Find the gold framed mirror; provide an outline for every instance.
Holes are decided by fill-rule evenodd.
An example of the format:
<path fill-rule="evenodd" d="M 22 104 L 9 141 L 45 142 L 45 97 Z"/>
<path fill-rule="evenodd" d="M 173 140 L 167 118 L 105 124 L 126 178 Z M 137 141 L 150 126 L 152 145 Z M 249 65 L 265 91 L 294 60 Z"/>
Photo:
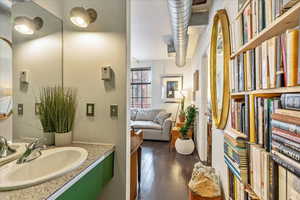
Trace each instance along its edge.
<path fill-rule="evenodd" d="M 5 38 L 1 37 L 0 38 L 0 120 L 3 120 L 8 118 L 12 112 L 12 42 Z"/>
<path fill-rule="evenodd" d="M 222 9 L 223 10 L 218 10 L 213 20 L 212 32 L 211 36 L 210 59 L 210 79 L 211 99 L 212 117 L 216 128 L 220 129 L 224 129 L 227 123 L 228 116 L 229 110 L 230 97 L 229 86 L 229 68 L 231 51 L 230 40 L 229 22 L 226 10 Z"/>

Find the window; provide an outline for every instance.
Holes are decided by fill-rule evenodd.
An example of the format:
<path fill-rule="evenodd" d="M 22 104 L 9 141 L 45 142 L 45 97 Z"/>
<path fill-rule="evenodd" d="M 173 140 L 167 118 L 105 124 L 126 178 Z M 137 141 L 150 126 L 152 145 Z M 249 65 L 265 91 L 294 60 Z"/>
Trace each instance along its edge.
<path fill-rule="evenodd" d="M 134 68 L 132 69 L 131 70 L 131 107 L 134 108 L 147 108 L 151 107 L 151 89 L 152 73 L 151 68 Z"/>

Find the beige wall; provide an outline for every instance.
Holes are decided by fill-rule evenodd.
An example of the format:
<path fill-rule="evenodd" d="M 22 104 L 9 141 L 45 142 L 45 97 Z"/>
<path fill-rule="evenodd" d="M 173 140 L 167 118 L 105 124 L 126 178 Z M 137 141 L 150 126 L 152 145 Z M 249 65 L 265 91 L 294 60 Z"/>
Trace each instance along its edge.
<path fill-rule="evenodd" d="M 86 1 L 74 0 L 64 0 L 64 7 L 64 83 L 66 87 L 74 87 L 78 89 L 78 110 L 75 123 L 74 134 L 74 140 L 78 141 L 111 143 L 116 145 L 115 171 L 113 180 L 108 185 L 99 199 L 107 200 L 114 199 L 125 199 L 126 161 L 126 134 L 127 130 L 126 121 L 126 76 L 127 72 L 126 55 L 126 1 L 112 0 L 90 0 Z M 98 20 L 86 30 L 82 30 L 75 27 L 69 22 L 69 11 L 76 6 L 83 6 L 86 8 L 94 8 L 98 13 Z M 115 77 L 113 83 L 108 84 L 101 80 L 101 66 L 111 65 Z M 86 103 L 95 103 L 96 109 L 95 108 L 96 116 L 91 118 L 86 116 Z M 116 120 L 110 117 L 110 104 L 117 104 L 119 107 L 119 116 Z"/>
<path fill-rule="evenodd" d="M 237 7 L 238 3 L 237 0 L 215 0 L 212 4 L 210 11 L 209 24 L 207 28 L 204 33 L 200 36 L 197 49 L 193 57 L 192 61 L 192 65 L 195 69 L 199 69 L 200 75 L 200 90 L 198 93 L 197 105 L 198 105 L 200 109 L 199 126 L 204 127 L 206 123 L 206 116 L 203 114 L 206 112 L 207 108 L 206 104 L 207 100 L 207 90 L 208 86 L 206 77 L 203 75 L 207 74 L 208 68 L 206 59 L 208 54 L 210 39 L 212 23 L 213 18 L 217 10 L 225 8 L 228 14 L 229 20 L 231 22 L 233 21 L 237 12 Z M 228 196 L 228 184 L 227 169 L 226 165 L 224 161 L 224 147 L 223 149 L 224 138 L 223 131 L 213 128 L 212 147 L 212 164 L 215 169 L 220 176 L 222 184 L 226 197 Z M 198 148 L 200 157 L 204 160 L 206 153 L 206 130 L 200 129 L 198 131 Z M 228 127 L 231 121 L 228 121 L 226 129 Z"/>
<path fill-rule="evenodd" d="M 11 40 L 11 32 L 10 15 L 11 14 L 6 11 L 5 11 L 0 8 L 0 37 L 3 37 L 7 39 Z M 10 119 L 4 120 L 0 120 L 0 136 L 3 136 L 9 140 L 13 139 L 12 138 L 12 117 L 8 118 Z M 6 70 L 4 71 L 0 69 L 0 82 L 0 87 L 3 87 L 1 84 L 5 84 L 5 87 L 9 86 L 12 87 L 11 83 L 12 75 L 10 70 L 8 71 Z M 12 61 L 7 60 L 3 62 L 8 65 L 12 65 L 11 63 Z M 2 64 L 3 60 L 2 60 L 0 64 Z M 1 57 L 4 55 L 2 54 L 0 57 Z"/>
<path fill-rule="evenodd" d="M 162 99 L 162 93 L 161 76 L 166 75 L 183 75 L 183 89 L 189 91 L 186 103 L 186 106 L 191 104 L 192 99 L 193 77 L 193 73 L 191 65 L 191 60 L 188 59 L 185 67 L 177 67 L 174 60 L 170 59 L 171 60 L 156 60 L 142 61 L 131 63 L 131 68 L 146 67 L 151 67 L 152 71 L 152 108 L 162 108 L 167 110 L 167 111 L 172 113 L 173 121 L 175 118 L 178 107 L 178 103 L 165 103 Z"/>

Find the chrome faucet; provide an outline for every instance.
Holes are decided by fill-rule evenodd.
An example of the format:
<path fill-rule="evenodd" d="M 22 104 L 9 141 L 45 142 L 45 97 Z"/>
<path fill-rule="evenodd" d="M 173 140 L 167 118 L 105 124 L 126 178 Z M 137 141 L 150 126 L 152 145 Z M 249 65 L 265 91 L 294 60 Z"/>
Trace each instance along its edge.
<path fill-rule="evenodd" d="M 7 141 L 5 137 L 1 136 L 0 137 L 0 158 L 2 158 L 6 157 L 11 154 L 16 152 L 17 151 L 13 149 L 9 146 Z"/>
<path fill-rule="evenodd" d="M 26 150 L 22 156 L 17 160 L 17 164 L 21 164 L 27 162 L 29 162 L 41 156 L 42 155 L 41 150 L 42 150 L 46 149 L 46 145 L 43 145 L 42 142 L 43 138 L 37 138 L 32 142 L 26 146 Z"/>

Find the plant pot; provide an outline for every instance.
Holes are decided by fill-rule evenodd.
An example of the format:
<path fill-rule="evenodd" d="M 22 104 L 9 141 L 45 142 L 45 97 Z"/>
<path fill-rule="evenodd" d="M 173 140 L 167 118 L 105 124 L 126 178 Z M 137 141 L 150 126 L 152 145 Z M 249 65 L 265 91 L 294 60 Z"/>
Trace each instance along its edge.
<path fill-rule="evenodd" d="M 181 123 L 185 122 L 186 117 L 184 116 L 186 115 L 179 115 L 179 120 Z"/>
<path fill-rule="evenodd" d="M 66 146 L 72 144 L 72 133 L 71 131 L 67 133 L 55 133 L 55 146 Z"/>
<path fill-rule="evenodd" d="M 189 155 L 193 153 L 195 147 L 194 143 L 192 139 L 184 139 L 178 138 L 175 143 L 175 147 L 177 152 L 180 154 L 185 155 Z"/>
<path fill-rule="evenodd" d="M 54 145 L 55 139 L 55 133 L 51 132 L 43 132 L 43 138 L 45 138 L 45 145 L 49 146 Z"/>

